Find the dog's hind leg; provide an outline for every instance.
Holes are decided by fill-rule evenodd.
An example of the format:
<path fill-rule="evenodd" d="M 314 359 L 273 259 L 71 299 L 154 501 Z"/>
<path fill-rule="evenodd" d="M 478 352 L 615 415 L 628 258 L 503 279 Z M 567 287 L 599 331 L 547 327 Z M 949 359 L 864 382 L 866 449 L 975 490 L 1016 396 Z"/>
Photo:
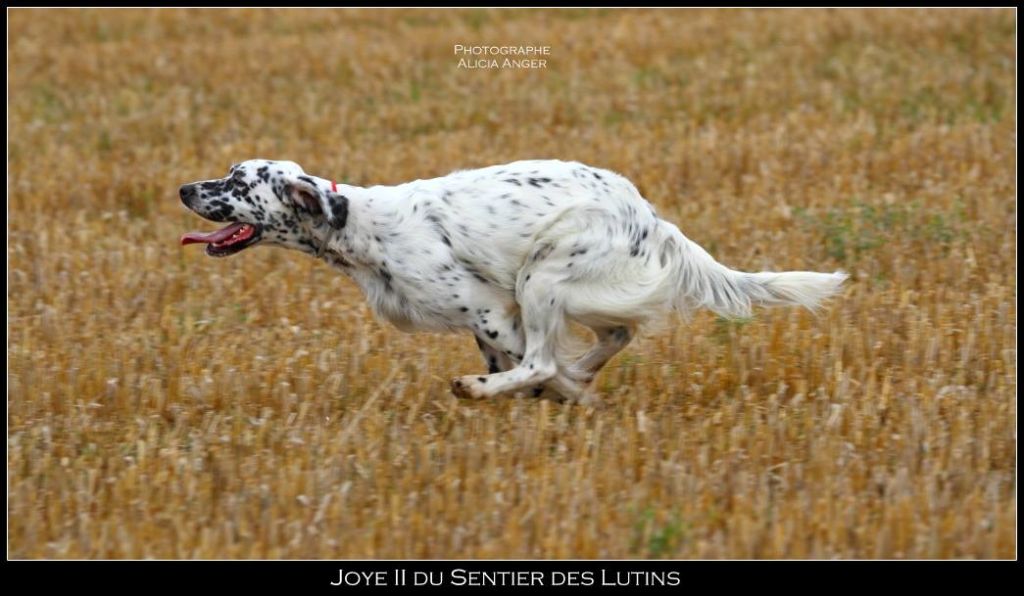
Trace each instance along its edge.
<path fill-rule="evenodd" d="M 475 335 L 477 346 L 480 350 L 488 374 L 500 373 L 515 368 L 523 354 L 524 339 L 521 333 L 513 333 L 506 335 L 493 332 L 494 337 L 487 336 L 487 340 Z M 573 378 L 560 371 L 555 377 L 546 383 L 535 385 L 516 392 L 515 396 L 542 397 L 546 386 L 559 396 L 566 399 L 577 399 L 583 395 L 585 389 Z M 487 397 L 484 393 L 472 394 L 453 383 L 453 389 L 457 395 L 465 397 Z M 473 376 L 468 376 L 463 380 L 471 380 Z M 497 327 L 510 328 L 506 325 Z M 518 321 L 514 326 L 518 328 Z"/>
<path fill-rule="evenodd" d="M 596 399 L 585 389 L 599 369 L 627 345 L 641 324 L 670 310 L 676 293 L 670 276 L 672 263 L 657 251 L 661 239 L 656 221 L 644 214 L 626 213 L 622 218 L 602 210 L 592 209 L 567 213 L 539 234 L 517 278 L 516 299 L 520 307 L 525 336 L 525 349 L 521 364 L 509 371 L 477 379 L 461 378 L 469 394 L 487 396 L 542 382 L 574 401 L 592 402 Z M 597 344 L 574 364 L 565 363 L 569 319 L 594 329 L 598 337 Z"/>
<path fill-rule="evenodd" d="M 578 382 L 588 385 L 592 382 L 596 374 L 617 354 L 629 344 L 636 332 L 636 324 L 601 327 L 594 327 L 593 330 L 597 337 L 597 343 L 584 355 L 569 367 L 566 372 L 568 376 Z"/>
<path fill-rule="evenodd" d="M 555 350 L 560 339 L 566 332 L 566 321 L 562 308 L 562 300 L 566 287 L 562 270 L 565 265 L 556 258 L 549 259 L 551 247 L 540 243 L 527 267 L 520 274 L 516 295 L 520 308 L 520 323 L 516 322 L 516 334 L 488 334 L 482 340 L 519 360 L 517 365 L 510 370 L 483 376 L 464 376 L 453 381 L 452 388 L 457 395 L 476 398 L 483 398 L 524 390 L 543 384 L 570 401 L 592 404 L 594 400 L 584 387 L 559 370 Z"/>
<path fill-rule="evenodd" d="M 483 335 L 476 335 L 475 339 L 487 366 L 490 375 L 511 370 L 524 358 L 525 344 L 526 340 L 518 316 L 505 318 L 492 313 L 487 315 L 489 320 Z M 585 388 L 561 371 L 543 383 L 530 384 L 516 389 L 488 392 L 470 389 L 476 385 L 485 384 L 479 380 L 487 377 L 469 375 L 453 381 L 452 388 L 454 393 L 460 397 L 483 398 L 507 391 L 514 391 L 517 397 L 524 396 L 540 397 L 544 389 L 548 388 L 562 398 L 574 401 L 585 401 Z"/>
<path fill-rule="evenodd" d="M 492 374 L 509 370 L 515 366 L 518 360 L 512 357 L 517 354 L 521 356 L 521 352 L 516 352 L 506 346 L 507 342 L 501 343 L 499 348 L 488 344 L 480 335 L 476 335 L 475 340 L 487 367 L 488 374 Z M 531 388 L 525 395 L 536 397 L 540 397 L 544 389 L 544 385 L 538 385 Z M 521 338 L 513 347 L 521 346 L 523 342 Z"/>

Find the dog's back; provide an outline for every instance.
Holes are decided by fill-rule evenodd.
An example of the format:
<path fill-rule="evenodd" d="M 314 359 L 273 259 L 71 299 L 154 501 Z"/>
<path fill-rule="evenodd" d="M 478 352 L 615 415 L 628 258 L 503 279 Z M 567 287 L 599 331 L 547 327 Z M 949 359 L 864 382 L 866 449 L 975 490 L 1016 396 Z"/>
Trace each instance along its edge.
<path fill-rule="evenodd" d="M 458 171 L 440 178 L 417 181 L 393 187 L 390 194 L 395 211 L 406 215 L 397 229 L 399 233 L 416 237 L 428 235 L 432 229 L 458 260 L 470 263 L 479 274 L 506 289 L 514 288 L 517 276 L 540 238 L 559 221 L 569 216 L 587 215 L 603 221 L 601 229 L 578 230 L 580 234 L 596 234 L 605 248 L 596 247 L 600 252 L 622 248 L 635 251 L 655 227 L 657 219 L 652 207 L 627 179 L 613 172 L 576 163 L 553 160 L 529 160 L 473 170 Z M 580 237 L 577 251 L 582 260 L 587 253 L 586 240 Z"/>

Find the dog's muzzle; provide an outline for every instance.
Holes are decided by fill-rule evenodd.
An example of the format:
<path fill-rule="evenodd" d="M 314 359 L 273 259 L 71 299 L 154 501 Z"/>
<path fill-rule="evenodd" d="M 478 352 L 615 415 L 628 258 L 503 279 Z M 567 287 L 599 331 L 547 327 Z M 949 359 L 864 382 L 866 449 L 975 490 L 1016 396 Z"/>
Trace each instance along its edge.
<path fill-rule="evenodd" d="M 191 209 L 193 200 L 194 201 L 198 194 L 197 190 L 194 185 L 188 184 L 180 186 L 179 195 L 183 203 Z"/>

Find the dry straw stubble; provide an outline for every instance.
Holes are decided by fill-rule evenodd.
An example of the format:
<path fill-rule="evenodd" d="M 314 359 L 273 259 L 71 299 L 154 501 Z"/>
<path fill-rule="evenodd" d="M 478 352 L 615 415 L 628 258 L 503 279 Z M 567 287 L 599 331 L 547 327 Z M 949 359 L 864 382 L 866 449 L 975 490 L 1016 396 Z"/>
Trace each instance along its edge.
<path fill-rule="evenodd" d="M 1013 557 L 1016 547 L 1015 13 L 1005 10 L 618 11 L 614 10 L 11 10 L 9 27 L 8 422 L 9 550 L 17 558 L 731 557 Z M 180 232 L 203 225 L 175 199 L 178 183 L 221 175 L 229 164 L 252 156 L 297 160 L 313 173 L 363 184 L 398 182 L 527 157 L 574 159 L 617 170 L 635 181 L 660 212 L 725 263 L 740 269 L 847 269 L 854 275 L 845 294 L 818 317 L 794 310 L 760 311 L 752 321 L 723 321 L 709 314 L 647 334 L 616 359 L 596 382 L 611 406 L 598 412 L 532 400 L 454 401 L 447 378 L 483 369 L 469 337 L 406 335 L 373 320 L 352 282 L 311 259 L 266 248 L 218 261 L 175 244 Z M 456 43 L 527 43 L 553 46 L 546 70 L 459 71 L 451 48 Z"/>

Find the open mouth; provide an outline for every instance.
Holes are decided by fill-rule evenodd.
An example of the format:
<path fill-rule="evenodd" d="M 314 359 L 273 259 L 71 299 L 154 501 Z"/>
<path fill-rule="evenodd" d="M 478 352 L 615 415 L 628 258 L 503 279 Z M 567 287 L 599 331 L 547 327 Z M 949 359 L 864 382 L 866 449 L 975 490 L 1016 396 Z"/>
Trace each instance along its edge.
<path fill-rule="evenodd" d="M 236 222 L 211 233 L 190 232 L 183 235 L 180 241 L 182 245 L 197 243 L 207 243 L 206 252 L 209 256 L 221 257 L 232 255 L 258 242 L 260 235 L 260 229 L 258 225 Z"/>

